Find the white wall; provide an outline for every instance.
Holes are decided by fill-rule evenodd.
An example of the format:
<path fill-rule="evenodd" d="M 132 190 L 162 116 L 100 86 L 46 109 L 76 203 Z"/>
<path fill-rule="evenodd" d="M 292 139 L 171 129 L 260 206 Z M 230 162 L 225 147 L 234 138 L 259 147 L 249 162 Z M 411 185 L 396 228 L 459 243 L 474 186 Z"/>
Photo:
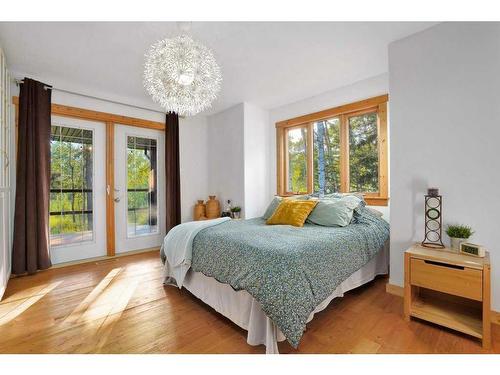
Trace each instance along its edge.
<path fill-rule="evenodd" d="M 249 103 L 244 103 L 244 163 L 245 167 L 244 171 L 245 175 L 245 218 L 259 217 L 263 215 L 269 203 L 269 198 L 270 194 L 269 189 L 270 166 L 273 162 L 269 152 L 268 133 L 269 113 L 261 108 Z"/>
<path fill-rule="evenodd" d="M 439 187 L 444 200 L 443 209 L 444 224 L 459 223 L 471 225 L 475 231 L 472 241 L 486 246 L 491 253 L 492 271 L 492 308 L 500 312 L 500 238 L 498 229 L 500 172 L 499 166 L 500 112 L 500 23 L 444 23 L 394 43 L 389 48 L 390 95 L 391 111 L 391 209 L 391 268 L 390 283 L 403 285 L 403 253 L 412 243 L 423 239 L 423 197 L 428 186 Z"/>
<path fill-rule="evenodd" d="M 269 156 L 268 141 L 268 111 L 249 103 L 242 103 L 208 117 L 208 189 L 211 194 L 217 195 L 223 207 L 230 198 L 233 206 L 242 206 L 242 218 L 250 218 L 262 216 L 269 202 L 268 181 L 271 161 Z"/>
<path fill-rule="evenodd" d="M 334 107 L 376 96 L 388 93 L 388 74 L 384 74 L 354 83 L 351 85 L 343 87 L 306 99 L 270 110 L 270 123 L 269 127 L 268 144 L 269 152 L 271 156 L 271 161 L 269 175 L 269 193 L 268 202 L 276 192 L 277 187 L 276 174 L 276 134 L 275 123 L 280 121 Z M 383 213 L 386 220 L 389 220 L 389 207 L 374 207 Z"/>
<path fill-rule="evenodd" d="M 208 129 L 208 143 L 207 147 L 208 157 L 207 174 L 208 172 L 208 193 L 211 195 L 216 195 L 221 202 L 223 208 L 227 200 L 231 198 L 233 206 L 237 205 L 242 206 L 242 215 L 244 215 L 246 208 L 244 207 L 245 199 L 244 150 L 244 104 L 241 103 L 215 115 L 209 116 L 207 121 Z"/>
<path fill-rule="evenodd" d="M 208 133 L 207 118 L 204 116 L 196 116 L 183 119 L 181 117 L 179 126 L 180 158 L 181 192 L 181 208 L 182 222 L 193 221 L 193 209 L 197 199 L 202 199 L 206 200 L 208 196 L 208 154 L 207 145 Z"/>

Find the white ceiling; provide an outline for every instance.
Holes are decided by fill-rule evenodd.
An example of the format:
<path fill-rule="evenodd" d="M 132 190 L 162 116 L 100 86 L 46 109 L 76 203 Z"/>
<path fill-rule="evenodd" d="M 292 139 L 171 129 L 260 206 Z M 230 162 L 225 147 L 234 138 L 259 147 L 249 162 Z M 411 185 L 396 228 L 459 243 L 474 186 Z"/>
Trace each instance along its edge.
<path fill-rule="evenodd" d="M 290 103 L 388 71 L 387 47 L 389 43 L 430 27 L 434 23 L 418 22 L 360 22 L 354 23 L 332 22 L 197 22 L 192 24 L 191 35 L 212 49 L 222 69 L 223 83 L 221 95 L 207 113 L 214 113 L 244 101 L 250 102 L 268 109 Z M 14 72 L 30 75 L 61 88 L 142 106 L 158 109 L 145 92 L 142 85 L 142 75 L 144 54 L 152 43 L 165 37 L 176 35 L 178 31 L 176 23 L 168 22 L 96 23 L 68 23 L 0 22 L 0 45 L 4 48 L 10 69 Z"/>

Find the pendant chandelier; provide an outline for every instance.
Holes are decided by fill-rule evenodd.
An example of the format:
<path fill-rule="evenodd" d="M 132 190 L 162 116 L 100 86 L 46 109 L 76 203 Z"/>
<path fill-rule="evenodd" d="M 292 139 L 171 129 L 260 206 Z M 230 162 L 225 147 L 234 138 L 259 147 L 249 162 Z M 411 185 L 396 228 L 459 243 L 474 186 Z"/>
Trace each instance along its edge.
<path fill-rule="evenodd" d="M 182 116 L 192 116 L 210 107 L 220 90 L 222 79 L 220 69 L 211 51 L 206 47 L 185 34 L 176 37 L 162 40 L 151 46 L 146 56 L 144 76 L 144 86 L 154 101 L 158 103 L 168 112 L 174 112 Z"/>

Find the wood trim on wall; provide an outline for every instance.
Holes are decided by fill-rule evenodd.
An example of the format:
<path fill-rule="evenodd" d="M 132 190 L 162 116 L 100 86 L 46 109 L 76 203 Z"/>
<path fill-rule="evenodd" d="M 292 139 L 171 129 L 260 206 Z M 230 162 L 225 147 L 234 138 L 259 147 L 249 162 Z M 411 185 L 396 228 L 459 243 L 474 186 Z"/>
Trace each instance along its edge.
<path fill-rule="evenodd" d="M 115 220 L 114 191 L 115 187 L 114 180 L 114 132 L 115 124 L 112 122 L 106 122 L 106 217 L 107 249 L 107 256 L 115 256 Z"/>
<path fill-rule="evenodd" d="M 389 184 L 388 157 L 389 159 L 388 150 L 387 108 L 387 102 L 378 104 L 378 127 L 379 165 L 379 193 L 381 197 L 388 197 L 389 193 L 389 189 L 388 184 Z"/>
<path fill-rule="evenodd" d="M 279 128 L 277 131 L 276 145 L 277 155 L 278 160 L 283 160 L 285 157 L 284 146 L 283 142 L 284 134 L 283 136 L 284 130 L 283 128 Z M 287 188 L 283 185 L 285 182 L 285 174 L 284 167 L 283 163 L 278 163 L 277 168 L 277 186 L 278 192 L 283 191 Z"/>
<path fill-rule="evenodd" d="M 111 122 L 116 124 L 120 124 L 145 128 L 159 130 L 165 130 L 165 125 L 164 123 L 125 116 L 103 112 L 96 111 L 52 103 L 51 108 L 51 114 L 65 117 L 69 117 L 101 122 L 106 123 Z M 12 99 L 12 103 L 17 107 L 19 103 L 19 97 L 15 96 Z"/>
<path fill-rule="evenodd" d="M 366 99 L 361 101 L 355 102 L 309 114 L 282 121 L 276 122 L 276 127 L 288 127 L 302 124 L 322 120 L 344 114 L 378 106 L 380 104 L 386 103 L 389 98 L 388 94 L 378 96 Z"/>
<path fill-rule="evenodd" d="M 340 192 L 344 193 L 349 191 L 349 162 L 348 158 L 349 152 L 349 134 L 347 126 L 343 126 L 346 122 L 346 115 L 340 115 L 340 138 L 341 142 L 340 147 Z"/>
<path fill-rule="evenodd" d="M 386 285 L 386 291 L 387 293 L 401 297 L 404 297 L 404 288 L 400 286 L 394 284 L 390 284 L 389 281 Z"/>
<path fill-rule="evenodd" d="M 389 281 L 386 285 L 386 292 L 393 295 L 404 298 L 404 287 L 398 286 L 400 285 L 390 284 Z M 493 310 L 490 311 L 491 317 L 490 316 L 491 323 L 495 324 L 500 325 L 500 312 Z"/>
<path fill-rule="evenodd" d="M 306 144 L 308 145 L 306 149 L 307 155 L 307 183 L 307 191 L 313 191 L 314 187 L 314 164 L 313 147 L 309 146 L 314 144 L 314 135 L 313 122 L 307 124 L 307 137 Z"/>

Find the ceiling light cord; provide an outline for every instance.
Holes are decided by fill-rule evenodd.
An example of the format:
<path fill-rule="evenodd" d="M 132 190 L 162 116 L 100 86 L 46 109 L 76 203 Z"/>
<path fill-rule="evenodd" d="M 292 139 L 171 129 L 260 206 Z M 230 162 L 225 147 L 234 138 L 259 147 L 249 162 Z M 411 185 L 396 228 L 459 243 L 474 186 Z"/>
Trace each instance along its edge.
<path fill-rule="evenodd" d="M 192 22 L 190 21 L 178 21 L 177 24 L 177 29 L 178 29 L 180 34 L 183 35 L 189 35 L 191 34 Z"/>

